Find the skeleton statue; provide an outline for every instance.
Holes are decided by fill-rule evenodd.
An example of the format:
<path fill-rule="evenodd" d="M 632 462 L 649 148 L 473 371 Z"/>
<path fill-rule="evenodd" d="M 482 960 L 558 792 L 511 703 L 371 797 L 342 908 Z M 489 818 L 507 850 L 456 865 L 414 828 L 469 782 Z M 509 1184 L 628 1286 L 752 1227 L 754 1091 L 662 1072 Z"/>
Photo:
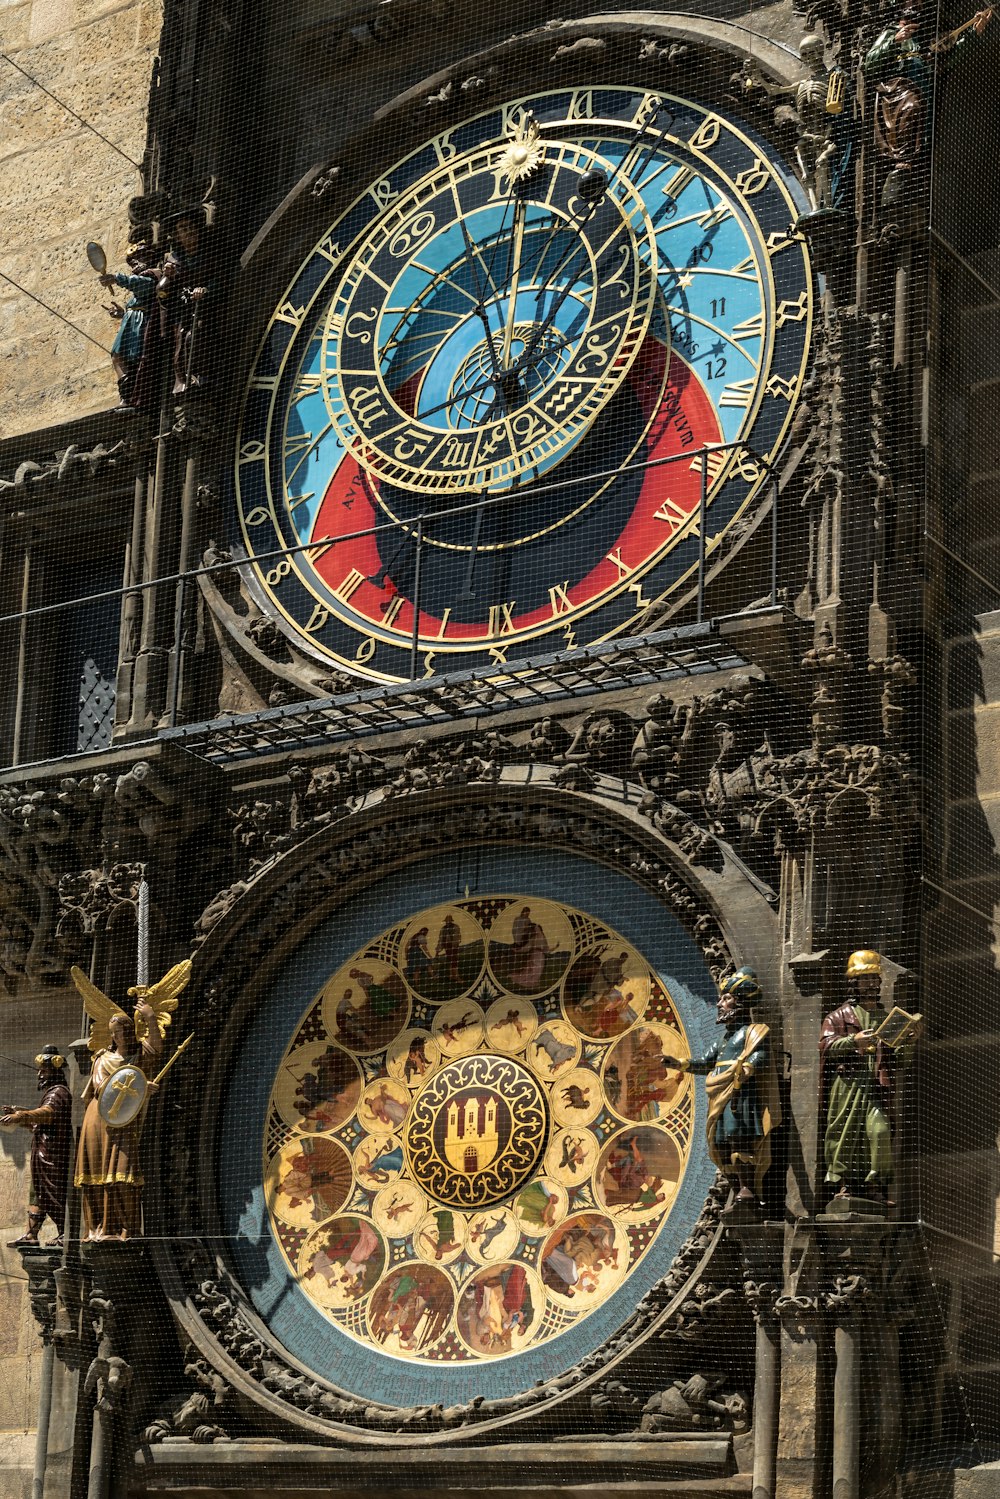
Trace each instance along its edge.
<path fill-rule="evenodd" d="M 797 127 L 798 133 L 795 155 L 813 210 L 828 209 L 834 206 L 833 166 L 841 148 L 835 134 L 835 123 L 843 108 L 844 74 L 838 69 L 826 69 L 824 42 L 820 36 L 811 33 L 802 39 L 799 49 L 801 59 L 808 69 L 808 76 L 792 84 L 778 85 L 764 79 L 753 60 L 747 61 L 744 72 L 747 91 L 762 90 L 771 98 L 787 96 L 793 100 L 792 107 L 782 106 L 775 112 L 779 123 L 787 119 Z"/>

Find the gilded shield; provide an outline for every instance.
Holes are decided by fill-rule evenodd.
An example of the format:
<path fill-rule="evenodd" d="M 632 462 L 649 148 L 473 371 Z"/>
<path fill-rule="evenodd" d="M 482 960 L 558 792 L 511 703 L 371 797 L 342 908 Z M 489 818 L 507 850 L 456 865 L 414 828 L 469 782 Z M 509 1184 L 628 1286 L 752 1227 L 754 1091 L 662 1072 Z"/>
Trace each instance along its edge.
<path fill-rule="evenodd" d="M 142 1110 L 147 1097 L 148 1086 L 146 1077 L 139 1068 L 131 1065 L 123 1065 L 114 1072 L 103 1087 L 98 1102 L 98 1110 L 103 1121 L 111 1129 L 124 1128 L 133 1122 Z"/>

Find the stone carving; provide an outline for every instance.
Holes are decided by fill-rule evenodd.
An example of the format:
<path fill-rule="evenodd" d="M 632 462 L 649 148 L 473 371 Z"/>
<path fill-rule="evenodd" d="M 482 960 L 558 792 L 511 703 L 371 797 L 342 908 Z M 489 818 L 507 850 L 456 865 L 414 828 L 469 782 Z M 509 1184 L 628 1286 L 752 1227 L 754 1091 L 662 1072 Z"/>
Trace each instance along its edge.
<path fill-rule="evenodd" d="M 333 164 L 318 175 L 312 184 L 311 193 L 314 198 L 321 200 L 334 191 L 342 170 L 340 164 Z"/>
<path fill-rule="evenodd" d="M 680 61 L 688 55 L 690 49 L 684 44 L 680 42 L 662 43 L 654 38 L 646 38 L 640 44 L 639 61 L 645 63 L 661 63 L 670 64 Z"/>
<path fill-rule="evenodd" d="M 729 1377 L 723 1372 L 713 1371 L 705 1374 L 699 1373 L 673 1381 L 671 1385 L 650 1397 L 642 1411 L 640 1431 L 653 1433 L 677 1430 L 727 1429 L 737 1431 L 746 1430 L 749 1424 L 749 1404 L 745 1395 L 733 1391 L 725 1392 Z"/>
<path fill-rule="evenodd" d="M 622 1353 L 634 1349 L 646 1332 L 653 1332 L 661 1343 L 679 1338 L 695 1344 L 716 1308 L 729 1306 L 738 1293 L 699 1281 L 690 1300 L 659 1332 L 655 1329 L 665 1307 L 674 1299 L 717 1238 L 721 1197 L 714 1188 L 688 1240 L 681 1248 L 667 1277 L 640 1302 L 635 1313 L 607 1344 L 573 1368 L 533 1389 L 507 1398 L 489 1400 L 477 1396 L 468 1405 L 446 1408 L 434 1405 L 401 1410 L 355 1399 L 321 1385 L 284 1361 L 283 1356 L 265 1344 L 243 1315 L 237 1290 L 228 1288 L 222 1271 L 202 1249 L 191 1251 L 185 1269 L 190 1276 L 212 1271 L 197 1282 L 191 1298 L 204 1324 L 251 1379 L 290 1405 L 310 1415 L 378 1430 L 399 1432 L 430 1431 L 473 1425 L 544 1402 L 561 1393 L 572 1393 L 581 1382 Z M 585 1397 L 587 1409 L 637 1415 L 640 1403 L 626 1386 L 613 1378 Z M 655 1358 L 662 1368 L 662 1351 Z"/>
<path fill-rule="evenodd" d="M 812 723 L 814 748 L 819 754 L 841 741 L 843 724 L 842 685 L 844 676 L 852 669 L 851 657 L 835 642 L 829 622 L 824 622 L 817 635 L 815 643 L 803 656 L 801 664 L 804 670 L 815 673 L 817 683 L 812 703 Z"/>
<path fill-rule="evenodd" d="M 211 814 L 198 792 L 194 776 L 179 767 L 167 768 L 162 760 L 137 762 L 131 769 L 118 777 L 114 789 L 114 800 L 117 817 L 126 830 L 131 829 L 148 843 L 155 844 L 161 858 L 177 852 L 190 835 L 206 822 Z"/>
<path fill-rule="evenodd" d="M 28 1293 L 31 1312 L 38 1326 L 44 1343 L 52 1342 L 55 1328 L 58 1303 L 56 1271 L 61 1259 L 61 1252 L 50 1248 L 29 1248 L 22 1252 L 22 1262 L 28 1281 Z"/>
<path fill-rule="evenodd" d="M 580 58 L 584 58 L 589 62 L 596 60 L 606 49 L 606 43 L 603 39 L 592 37 L 580 37 L 574 42 L 562 45 L 555 50 L 550 59 L 551 63 L 568 59 L 575 61 Z"/>
<path fill-rule="evenodd" d="M 95 1408 L 104 1419 L 120 1408 L 132 1384 L 132 1369 L 123 1357 L 115 1353 L 116 1317 L 113 1302 L 96 1287 L 89 1296 L 88 1307 L 97 1342 L 97 1349 L 84 1377 L 84 1392 L 94 1397 Z"/>
<path fill-rule="evenodd" d="M 127 454 L 125 440 L 109 445 L 100 442 L 92 450 L 81 450 L 76 444 L 55 452 L 52 458 L 44 461 L 26 460 L 19 464 L 12 478 L 0 477 L 0 492 L 55 485 L 65 482 L 79 483 L 80 479 L 93 478 L 110 468 L 123 467 Z M 16 494 L 8 497 L 16 499 Z"/>
<path fill-rule="evenodd" d="M 188 1344 L 185 1357 L 184 1374 L 196 1388 L 177 1403 L 176 1398 L 166 1403 L 162 1412 L 143 1432 L 143 1441 L 158 1444 L 169 1437 L 184 1437 L 195 1443 L 205 1444 L 228 1439 L 228 1435 L 216 1418 L 224 1412 L 231 1393 L 229 1384 Z"/>
<path fill-rule="evenodd" d="M 560 759 L 565 766 L 580 765 L 591 771 L 625 778 L 628 773 L 635 734 L 635 722 L 629 715 L 618 709 L 599 709 L 587 714 L 578 727 L 570 743 L 562 752 Z"/>
<path fill-rule="evenodd" d="M 900 739 L 902 726 L 907 713 L 906 699 L 908 692 L 916 683 L 916 672 L 909 662 L 899 654 L 883 659 L 869 662 L 869 672 L 882 681 L 882 689 L 880 697 L 881 720 L 883 737 L 888 746 Z"/>
<path fill-rule="evenodd" d="M 876 1294 L 868 1276 L 861 1272 L 835 1276 L 831 1285 L 821 1294 L 820 1301 L 823 1308 L 837 1319 L 853 1317 Z"/>
<path fill-rule="evenodd" d="M 0 893 L 3 897 L 3 913 L 0 919 L 0 968 L 10 979 L 25 974 L 33 981 L 64 972 L 65 963 L 55 936 L 60 914 L 60 883 L 64 875 L 76 873 L 102 844 L 110 778 L 104 775 L 64 778 L 45 787 L 8 787 L 0 790 Z"/>
<path fill-rule="evenodd" d="M 631 1389 L 618 1379 L 610 1379 L 601 1383 L 591 1396 L 590 1403 L 591 1412 L 598 1421 L 605 1421 L 610 1417 L 617 1421 L 637 1417 L 641 1411 L 641 1402 Z"/>
<path fill-rule="evenodd" d="M 659 1335 L 657 1341 L 676 1340 L 685 1343 L 695 1343 L 701 1340 L 709 1323 L 718 1315 L 733 1307 L 737 1302 L 738 1294 L 732 1286 L 720 1286 L 708 1281 L 699 1281 Z"/>

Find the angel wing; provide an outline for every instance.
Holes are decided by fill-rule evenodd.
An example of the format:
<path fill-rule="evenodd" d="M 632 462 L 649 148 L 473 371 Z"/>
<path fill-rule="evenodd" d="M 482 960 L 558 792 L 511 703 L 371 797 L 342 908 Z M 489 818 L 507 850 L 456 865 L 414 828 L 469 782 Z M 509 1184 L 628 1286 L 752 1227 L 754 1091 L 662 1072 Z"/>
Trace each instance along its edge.
<path fill-rule="evenodd" d="M 173 966 L 160 980 L 144 989 L 140 986 L 129 990 L 129 994 L 136 994 L 153 1009 L 160 1037 L 164 1037 L 178 1003 L 178 998 L 190 980 L 192 963 L 189 958 Z M 141 1043 L 147 1034 L 145 1018 L 138 1012 L 135 1016 L 137 1037 Z"/>
<path fill-rule="evenodd" d="M 126 1013 L 100 990 L 75 964 L 71 969 L 72 979 L 83 999 L 86 1011 L 91 1021 L 90 1033 L 88 1039 L 88 1047 L 93 1054 L 112 1045 L 109 1024 L 114 1015 L 122 1015 Z"/>

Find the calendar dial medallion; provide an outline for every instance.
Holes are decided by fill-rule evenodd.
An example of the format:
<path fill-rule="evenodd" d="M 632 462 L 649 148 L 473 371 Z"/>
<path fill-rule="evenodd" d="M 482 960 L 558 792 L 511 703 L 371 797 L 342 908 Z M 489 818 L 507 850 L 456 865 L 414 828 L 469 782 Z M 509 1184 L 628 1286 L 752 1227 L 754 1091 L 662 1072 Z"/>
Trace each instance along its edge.
<path fill-rule="evenodd" d="M 747 129 L 690 101 L 631 88 L 595 86 L 544 92 L 498 106 L 431 139 L 372 184 L 326 232 L 293 279 L 263 341 L 243 403 L 234 481 L 242 544 L 274 612 L 315 654 L 372 680 L 398 680 L 516 660 L 630 632 L 649 605 L 679 592 L 697 565 L 701 451 L 714 444 L 742 442 L 746 448 L 709 454 L 708 557 L 753 504 L 790 425 L 808 358 L 813 288 L 806 248 L 786 233 L 801 205 L 789 178 Z"/>

